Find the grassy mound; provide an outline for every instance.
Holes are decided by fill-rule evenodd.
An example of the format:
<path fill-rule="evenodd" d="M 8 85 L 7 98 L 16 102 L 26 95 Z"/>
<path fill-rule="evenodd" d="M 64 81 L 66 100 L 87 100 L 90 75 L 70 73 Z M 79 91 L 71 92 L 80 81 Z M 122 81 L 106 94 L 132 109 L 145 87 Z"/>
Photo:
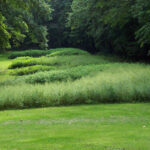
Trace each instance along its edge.
<path fill-rule="evenodd" d="M 69 82 L 57 82 L 49 84 L 48 83 L 44 84 L 38 84 L 34 85 L 30 84 L 25 84 L 25 83 L 18 85 L 14 85 L 0 86 L 0 109 L 13 108 L 21 108 L 40 107 L 53 106 L 68 105 L 79 104 L 110 103 L 134 102 L 149 102 L 150 98 L 150 81 L 149 77 L 150 73 L 150 68 L 147 66 L 136 64 L 123 64 L 125 65 L 120 64 L 120 66 L 113 65 L 115 66 L 105 71 L 98 73 L 91 77 L 85 77 L 81 79 L 77 80 L 73 82 L 67 81 Z M 115 71 L 116 66 L 117 68 Z"/>
<path fill-rule="evenodd" d="M 37 72 L 48 71 L 55 69 L 53 68 L 55 67 L 49 66 L 35 65 L 34 66 L 24 67 L 15 69 L 10 72 L 11 75 L 18 75 L 19 76 L 33 74 Z"/>
<path fill-rule="evenodd" d="M 48 56 L 59 56 L 72 55 L 86 55 L 90 54 L 86 51 L 80 50 L 81 49 L 71 48 L 58 48 L 60 49 L 55 49 L 51 50 L 51 54 L 47 55 Z"/>
<path fill-rule="evenodd" d="M 58 81 L 60 82 L 65 81 L 63 82 L 69 81 L 73 81 L 82 78 L 86 76 L 93 76 L 100 72 L 101 72 L 110 68 L 110 65 L 108 64 L 100 65 L 90 65 L 74 67 L 70 68 L 62 69 L 56 69 L 55 67 L 49 66 L 33 66 L 21 68 L 16 69 L 11 72 L 12 75 L 26 75 L 28 76 L 18 77 L 14 79 L 8 80 L 4 82 L 1 82 L 0 86 L 5 85 L 13 85 L 27 83 L 34 84 L 39 83 L 43 84 L 44 83 L 56 82 Z M 52 70 L 50 71 L 46 71 L 46 69 L 48 70 Z M 41 70 L 39 69 L 40 67 L 41 69 Z M 28 74 L 33 74 L 31 75 Z M 43 68 L 43 72 L 42 70 Z"/>
<path fill-rule="evenodd" d="M 65 105 L 97 103 L 111 103 L 134 102 L 146 102 L 150 100 L 150 93 L 149 95 L 150 87 L 150 66 L 145 64 L 131 63 L 122 62 L 118 59 L 114 57 L 100 55 L 81 55 L 68 55 L 70 56 L 59 55 L 52 57 L 43 56 L 38 58 L 30 57 L 20 57 L 13 60 L 9 68 L 13 69 L 12 70 L 13 78 L 0 83 L 0 109 L 15 108 L 23 108 L 55 106 Z M 66 49 L 55 49 L 55 53 L 65 50 Z M 17 77 L 17 75 L 24 75 L 26 76 Z M 52 49 L 50 53 L 54 53 Z M 7 74 L 8 70 L 7 70 L 5 75 Z"/>
<path fill-rule="evenodd" d="M 14 58 L 26 56 L 37 57 L 44 56 L 48 54 L 50 54 L 50 50 L 28 50 L 24 51 L 20 51 L 12 52 L 9 56 L 8 58 L 10 59 L 14 59 Z"/>
<path fill-rule="evenodd" d="M 46 83 L 58 81 L 69 81 L 76 80 L 89 75 L 91 74 L 93 75 L 99 72 L 99 71 L 103 71 L 109 66 L 101 65 L 91 65 L 87 66 L 81 66 L 73 68 L 61 70 L 57 70 L 46 72 L 41 72 L 28 76 L 27 76 L 23 79 L 21 80 L 25 80 L 26 83 L 33 83 L 31 84 L 40 83 Z"/>
<path fill-rule="evenodd" d="M 11 65 L 8 67 L 11 69 L 17 68 L 31 66 L 36 65 L 40 65 L 57 66 L 68 66 L 70 67 L 83 65 L 96 64 L 103 64 L 112 62 L 112 60 L 107 58 L 107 57 L 96 56 L 88 55 L 80 55 L 78 56 L 64 56 L 48 57 L 33 58 L 29 58 L 24 60 L 17 59 L 13 60 Z"/>
<path fill-rule="evenodd" d="M 57 56 L 72 55 L 85 55 L 89 54 L 89 53 L 83 50 L 78 49 L 74 48 L 55 48 L 57 49 L 43 50 L 33 50 L 17 51 L 13 52 L 7 57 L 10 59 L 14 59 L 14 58 L 27 56 L 34 57 L 39 57 L 47 55 L 48 56 Z"/>

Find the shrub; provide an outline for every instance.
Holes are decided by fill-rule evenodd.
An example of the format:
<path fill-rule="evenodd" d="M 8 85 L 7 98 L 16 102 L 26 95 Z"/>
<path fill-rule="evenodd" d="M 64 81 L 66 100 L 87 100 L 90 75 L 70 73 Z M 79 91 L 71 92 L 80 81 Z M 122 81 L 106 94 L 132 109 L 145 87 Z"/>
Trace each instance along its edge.
<path fill-rule="evenodd" d="M 20 51 L 12 52 L 8 57 L 9 59 L 13 59 L 19 57 L 26 56 L 37 57 L 44 56 L 48 54 L 50 54 L 50 50 L 26 50 L 24 51 Z"/>
<path fill-rule="evenodd" d="M 34 73 L 42 71 L 47 71 L 52 70 L 55 68 L 50 66 L 34 65 L 36 66 L 31 66 L 27 67 L 19 68 L 16 69 L 11 71 L 10 74 L 13 75 L 20 75 L 18 76 L 25 75 L 34 74 Z"/>

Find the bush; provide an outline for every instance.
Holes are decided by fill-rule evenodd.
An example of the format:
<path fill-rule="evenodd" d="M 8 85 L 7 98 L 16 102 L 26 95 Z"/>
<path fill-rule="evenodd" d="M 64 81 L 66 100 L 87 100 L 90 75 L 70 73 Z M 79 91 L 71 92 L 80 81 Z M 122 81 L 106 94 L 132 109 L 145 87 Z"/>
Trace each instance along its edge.
<path fill-rule="evenodd" d="M 71 48 L 59 48 L 61 49 L 57 49 L 51 50 L 51 54 L 47 55 L 48 57 L 53 56 L 59 56 L 72 55 L 86 55 L 90 54 L 86 51 L 80 50 L 81 49 Z"/>
<path fill-rule="evenodd" d="M 36 66 L 25 67 L 21 68 L 17 68 L 17 69 L 11 71 L 10 74 L 13 75 L 20 75 L 18 76 L 25 75 L 34 74 L 34 73 L 42 71 L 47 71 L 52 70 L 55 68 L 50 66 L 34 65 Z"/>
<path fill-rule="evenodd" d="M 44 56 L 48 54 L 50 54 L 50 50 L 26 50 L 24 51 L 20 51 L 12 52 L 8 57 L 9 59 L 13 59 L 19 57 L 26 56 L 37 57 Z"/>

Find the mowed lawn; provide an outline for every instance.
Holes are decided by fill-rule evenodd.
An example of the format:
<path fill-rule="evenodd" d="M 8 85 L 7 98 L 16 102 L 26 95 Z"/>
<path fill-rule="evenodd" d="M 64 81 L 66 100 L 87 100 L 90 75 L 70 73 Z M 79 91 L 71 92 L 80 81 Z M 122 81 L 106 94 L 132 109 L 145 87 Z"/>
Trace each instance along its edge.
<path fill-rule="evenodd" d="M 77 106 L 65 107 L 58 107 L 37 109 L 23 110 L 0 111 L 0 150 L 150 150 L 150 104 L 147 103 L 143 104 L 124 104 L 90 105 Z"/>
<path fill-rule="evenodd" d="M 8 59 L 8 55 L 10 54 L 7 53 L 5 54 L 0 54 L 0 81 L 3 81 L 9 78 L 11 78 L 11 77 L 8 73 L 8 67 L 11 63 L 11 60 Z"/>

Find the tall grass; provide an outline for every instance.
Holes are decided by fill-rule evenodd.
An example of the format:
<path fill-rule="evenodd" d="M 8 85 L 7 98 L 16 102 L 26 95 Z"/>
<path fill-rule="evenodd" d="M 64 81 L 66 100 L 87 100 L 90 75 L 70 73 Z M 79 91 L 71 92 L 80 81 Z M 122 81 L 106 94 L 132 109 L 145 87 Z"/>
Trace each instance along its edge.
<path fill-rule="evenodd" d="M 12 63 L 9 68 L 13 69 L 14 75 L 25 75 L 27 76 L 18 77 L 6 81 L 0 84 L 0 109 L 20 108 L 42 107 L 81 104 L 108 103 L 136 102 L 143 102 L 150 101 L 150 65 L 141 64 L 120 62 L 121 61 L 113 57 L 104 56 L 84 55 L 78 55 L 58 56 L 66 53 L 64 49 L 55 49 L 55 51 L 51 49 L 51 53 L 58 55 L 53 57 L 43 56 L 38 58 L 28 57 L 20 57 L 12 61 Z M 32 75 L 27 75 L 27 74 L 35 73 Z M 48 69 L 51 71 L 44 71 Z"/>
<path fill-rule="evenodd" d="M 80 55 L 78 56 L 64 56 L 48 57 L 32 58 L 25 59 L 23 60 L 17 59 L 13 60 L 11 65 L 8 67 L 11 69 L 23 67 L 37 65 L 41 65 L 58 66 L 63 66 L 63 65 L 71 67 L 76 66 L 92 64 L 103 64 L 113 62 L 113 60 L 109 59 L 110 58 L 100 56 L 84 55 Z"/>
<path fill-rule="evenodd" d="M 115 66 L 108 70 L 99 73 L 92 77 L 85 77 L 81 79 L 77 80 L 73 82 L 67 81 L 69 82 L 57 82 L 49 84 L 38 84 L 34 85 L 30 84 L 24 84 L 12 86 L 9 85 L 0 87 L 0 109 L 17 108 L 43 107 L 50 106 L 71 105 L 75 104 L 79 104 L 110 103 L 134 102 L 143 102 L 150 101 L 150 67 L 148 66 L 136 64 L 125 64 L 118 66 L 115 71 Z"/>
<path fill-rule="evenodd" d="M 67 69 L 60 70 L 56 70 L 45 72 L 41 72 L 31 75 L 27 76 L 21 79 L 23 80 L 27 83 L 35 84 L 36 83 L 46 83 L 58 81 L 69 81 L 76 80 L 89 75 L 95 75 L 97 72 L 102 71 L 103 71 L 109 67 L 107 64 L 107 66 L 105 65 L 89 65 L 85 66 L 80 66 Z"/>
<path fill-rule="evenodd" d="M 13 75 L 25 75 L 27 76 L 20 77 L 2 82 L 0 82 L 0 85 L 14 85 L 24 83 L 36 84 L 37 83 L 46 83 L 60 81 L 71 81 L 76 80 L 82 78 L 86 76 L 93 76 L 99 72 L 105 71 L 111 67 L 112 65 L 113 64 L 102 64 L 100 65 L 89 65 L 73 67 L 65 68 L 62 69 L 61 67 L 60 69 L 50 66 L 36 66 L 38 65 L 33 66 L 20 68 L 12 70 L 11 73 Z M 52 70 L 50 71 L 46 71 L 46 69 L 48 70 Z M 115 65 L 117 66 L 117 63 L 113 65 Z M 42 68 L 41 69 L 41 70 L 38 69 Z M 38 73 L 35 73 L 36 72 Z M 30 74 L 32 75 L 29 75 Z"/>

